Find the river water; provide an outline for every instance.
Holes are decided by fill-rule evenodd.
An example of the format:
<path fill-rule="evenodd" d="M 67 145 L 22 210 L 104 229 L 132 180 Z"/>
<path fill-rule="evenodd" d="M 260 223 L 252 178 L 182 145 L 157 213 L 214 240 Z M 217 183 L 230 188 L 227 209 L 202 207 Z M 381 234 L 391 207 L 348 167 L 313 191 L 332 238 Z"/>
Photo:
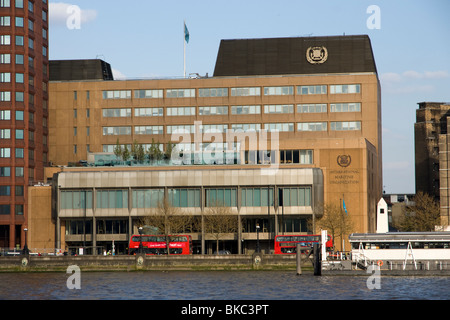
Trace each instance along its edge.
<path fill-rule="evenodd" d="M 0 273 L 0 300 L 7 300 L 202 300 L 346 300 L 450 300 L 450 277 L 427 276 L 419 277 L 382 276 L 374 280 L 368 276 L 317 276 L 307 273 L 299 275 L 291 271 L 172 271 L 165 272 L 156 271 L 152 272 L 95 272 L 65 273 Z"/>

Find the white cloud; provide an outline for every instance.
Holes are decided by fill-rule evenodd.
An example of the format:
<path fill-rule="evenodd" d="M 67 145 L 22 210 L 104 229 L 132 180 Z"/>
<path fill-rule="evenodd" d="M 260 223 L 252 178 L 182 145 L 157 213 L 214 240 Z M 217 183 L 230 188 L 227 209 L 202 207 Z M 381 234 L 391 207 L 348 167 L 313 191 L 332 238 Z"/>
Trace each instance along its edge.
<path fill-rule="evenodd" d="M 380 79 L 384 92 L 399 94 L 422 93 L 429 93 L 434 91 L 435 87 L 427 81 L 439 80 L 442 79 L 449 78 L 450 76 L 449 72 L 444 70 L 432 71 L 419 72 L 414 70 L 409 70 L 402 73 L 394 73 L 390 72 L 380 75 Z"/>
<path fill-rule="evenodd" d="M 410 162 L 406 161 L 400 161 L 394 162 L 396 161 L 392 161 L 390 162 L 384 162 L 383 165 L 383 169 L 388 170 L 396 170 L 409 169 L 411 166 Z"/>
<path fill-rule="evenodd" d="M 55 3 L 49 3 L 49 19 L 50 23 L 57 25 L 62 25 L 66 26 L 67 20 L 73 16 L 76 13 L 73 9 L 73 4 L 66 3 L 62 2 Z M 81 24 L 90 22 L 95 20 L 97 16 L 97 11 L 92 9 L 80 9 L 80 20 Z"/>

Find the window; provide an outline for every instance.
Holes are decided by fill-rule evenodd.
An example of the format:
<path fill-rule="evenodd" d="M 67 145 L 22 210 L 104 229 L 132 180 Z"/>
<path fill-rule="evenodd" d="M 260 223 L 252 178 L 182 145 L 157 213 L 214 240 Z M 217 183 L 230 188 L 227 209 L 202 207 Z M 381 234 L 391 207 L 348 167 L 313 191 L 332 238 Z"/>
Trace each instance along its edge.
<path fill-rule="evenodd" d="M 11 149 L 9 148 L 0 148 L 0 158 L 10 158 L 11 154 Z"/>
<path fill-rule="evenodd" d="M 134 97 L 138 99 L 141 98 L 163 98 L 163 90 L 159 90 L 154 89 L 150 90 L 134 90 Z"/>
<path fill-rule="evenodd" d="M 0 17 L 0 26 L 11 26 L 11 17 L 9 16 L 4 16 Z"/>
<path fill-rule="evenodd" d="M 24 186 L 15 186 L 15 196 L 24 196 Z"/>
<path fill-rule="evenodd" d="M 10 139 L 11 137 L 11 130 L 9 129 L 0 129 L 0 139 Z"/>
<path fill-rule="evenodd" d="M 173 207 L 200 207 L 200 190 L 198 189 L 169 189 L 168 192 L 169 200 Z"/>
<path fill-rule="evenodd" d="M 158 134 L 162 134 L 164 133 L 163 128 L 163 126 L 135 126 L 134 129 L 134 133 L 138 135 L 147 135 Z"/>
<path fill-rule="evenodd" d="M 330 125 L 330 129 L 333 131 L 345 131 L 350 130 L 348 131 L 355 130 L 361 130 L 361 122 L 359 121 L 352 121 L 348 122 L 331 122 Z"/>
<path fill-rule="evenodd" d="M 98 190 L 97 193 L 97 208 L 128 208 L 128 190 Z"/>
<path fill-rule="evenodd" d="M 15 95 L 15 101 L 18 102 L 24 102 L 24 92 L 16 92 Z"/>
<path fill-rule="evenodd" d="M 23 215 L 24 213 L 24 205 L 20 204 L 16 204 L 15 207 L 15 214 L 18 215 Z"/>
<path fill-rule="evenodd" d="M 10 196 L 11 194 L 11 187 L 9 186 L 0 186 L 0 196 Z"/>
<path fill-rule="evenodd" d="M 237 192 L 235 188 L 219 188 L 217 189 L 205 189 L 206 195 L 206 206 L 209 207 L 219 206 L 232 207 L 237 207 L 236 196 Z"/>
<path fill-rule="evenodd" d="M 274 188 L 241 188 L 241 205 L 244 207 L 260 207 L 273 206 L 273 194 Z"/>
<path fill-rule="evenodd" d="M 269 131 L 289 132 L 293 132 L 294 130 L 294 123 L 266 123 L 268 124 L 264 124 L 264 128 Z"/>
<path fill-rule="evenodd" d="M 10 0 L 0 0 L 0 8 L 9 7 L 10 7 Z"/>
<path fill-rule="evenodd" d="M 9 35 L 1 35 L 0 38 L 0 45 L 11 45 L 11 36 Z"/>
<path fill-rule="evenodd" d="M 261 112 L 261 106 L 257 105 L 249 105 L 247 106 L 232 106 L 231 109 L 232 110 L 232 114 L 260 114 Z"/>
<path fill-rule="evenodd" d="M 293 86 L 282 86 L 278 87 L 265 87 L 264 90 L 264 95 L 293 95 L 293 90 L 294 92 Z"/>
<path fill-rule="evenodd" d="M 92 209 L 92 191 L 86 190 L 80 190 L 78 191 L 61 191 L 60 195 L 61 199 L 60 205 L 61 209 Z"/>
<path fill-rule="evenodd" d="M 231 88 L 231 96 L 260 96 L 261 94 L 261 88 L 259 87 L 243 87 L 241 88 Z"/>
<path fill-rule="evenodd" d="M 135 108 L 135 116 L 138 117 L 159 116 L 163 116 L 163 108 Z"/>
<path fill-rule="evenodd" d="M 24 130 L 22 129 L 16 129 L 15 132 L 15 138 L 21 140 L 25 139 L 24 138 Z"/>
<path fill-rule="evenodd" d="M 280 206 L 311 206 L 311 187 L 292 187 L 290 188 L 279 188 L 279 197 L 278 201 Z"/>
<path fill-rule="evenodd" d="M 195 89 L 167 89 L 166 92 L 166 97 L 169 98 L 184 98 L 182 97 L 190 98 L 195 97 Z"/>
<path fill-rule="evenodd" d="M 11 92 L 5 91 L 1 91 L 0 94 L 0 101 L 11 101 Z"/>
<path fill-rule="evenodd" d="M 103 91 L 103 99 L 131 99 L 131 90 L 110 90 L 108 91 Z"/>
<path fill-rule="evenodd" d="M 360 112 L 361 110 L 361 103 L 341 103 L 337 104 L 330 104 L 330 112 Z"/>
<path fill-rule="evenodd" d="M 176 107 L 172 108 L 167 108 L 167 116 L 195 116 L 196 112 L 195 107 Z"/>
<path fill-rule="evenodd" d="M 11 120 L 11 111 L 9 110 L 0 110 L 0 120 Z M 17 113 L 19 111 L 16 111 L 16 115 Z M 22 113 L 23 116 L 23 111 L 21 111 Z"/>
<path fill-rule="evenodd" d="M 293 113 L 293 105 L 265 105 L 264 108 L 264 113 L 268 114 L 271 113 L 273 114 L 278 113 L 278 114 L 285 113 Z"/>
<path fill-rule="evenodd" d="M 18 46 L 24 46 L 24 37 L 22 36 L 15 36 L 15 45 Z"/>
<path fill-rule="evenodd" d="M 298 105 L 297 106 L 297 112 L 300 113 L 326 113 L 327 111 L 327 104 L 300 104 Z"/>
<path fill-rule="evenodd" d="M 24 83 L 24 74 L 22 73 L 16 73 L 16 80 L 15 78 L 16 83 Z"/>
<path fill-rule="evenodd" d="M 9 215 L 10 213 L 10 206 L 9 204 L 7 205 L 0 205 L 0 215 Z"/>
<path fill-rule="evenodd" d="M 18 65 L 23 65 L 24 63 L 24 55 L 18 54 L 16 54 L 15 57 L 15 63 Z"/>
<path fill-rule="evenodd" d="M 24 18 L 22 17 L 15 17 L 15 26 L 18 27 L 24 27 Z"/>
<path fill-rule="evenodd" d="M 24 8 L 23 1 L 24 0 L 15 0 L 15 7 L 18 8 Z"/>
<path fill-rule="evenodd" d="M 224 97 L 228 96 L 228 88 L 203 88 L 199 89 L 199 97 Z"/>
<path fill-rule="evenodd" d="M 122 127 L 103 127 L 103 136 L 112 135 L 131 135 L 131 126 L 126 126 Z"/>
<path fill-rule="evenodd" d="M 228 113 L 228 106 L 206 106 L 202 107 L 199 107 L 199 115 L 227 115 Z"/>
<path fill-rule="evenodd" d="M 0 54 L 0 64 L 10 64 L 11 62 L 11 54 Z"/>
<path fill-rule="evenodd" d="M 18 177 L 23 177 L 24 175 L 24 168 L 22 167 L 15 167 L 15 176 Z"/>
<path fill-rule="evenodd" d="M 330 85 L 330 93 L 332 94 L 336 94 L 355 93 L 360 93 L 360 84 L 348 84 L 344 85 Z"/>
<path fill-rule="evenodd" d="M 313 164 L 313 150 L 280 150 L 280 163 L 283 164 L 292 164 L 290 163 L 299 164 Z"/>
<path fill-rule="evenodd" d="M 261 124 L 257 124 L 251 123 L 249 124 L 233 124 L 231 125 L 231 129 L 235 131 L 237 130 L 241 130 L 245 132 L 248 131 L 256 131 L 261 129 Z"/>
<path fill-rule="evenodd" d="M 10 177 L 11 173 L 11 167 L 0 167 L 0 177 Z"/>
<path fill-rule="evenodd" d="M 167 126 L 167 134 L 178 133 L 182 133 L 180 134 L 187 133 L 195 133 L 195 129 L 194 125 L 176 125 L 172 126 Z"/>
<path fill-rule="evenodd" d="M 327 131 L 327 122 L 309 122 L 307 123 L 298 123 L 297 126 L 297 131 L 303 131 L 301 132 L 310 131 Z"/>
<path fill-rule="evenodd" d="M 327 94 L 327 86 L 325 85 L 313 85 L 311 86 L 298 86 L 297 89 L 297 93 L 301 95 L 320 94 Z"/>
<path fill-rule="evenodd" d="M 140 190 L 132 190 L 132 204 L 133 208 L 157 208 L 159 204 L 164 198 L 164 189 L 144 189 Z"/>
<path fill-rule="evenodd" d="M 9 73 L 0 73 L 0 82 L 3 83 L 10 83 L 11 81 L 11 73 L 7 72 Z"/>
<path fill-rule="evenodd" d="M 131 108 L 120 108 L 116 109 L 102 109 L 103 118 L 104 117 L 131 117 Z"/>
<path fill-rule="evenodd" d="M 18 158 L 24 158 L 24 149 L 22 148 L 16 148 L 15 151 L 15 157 Z"/>

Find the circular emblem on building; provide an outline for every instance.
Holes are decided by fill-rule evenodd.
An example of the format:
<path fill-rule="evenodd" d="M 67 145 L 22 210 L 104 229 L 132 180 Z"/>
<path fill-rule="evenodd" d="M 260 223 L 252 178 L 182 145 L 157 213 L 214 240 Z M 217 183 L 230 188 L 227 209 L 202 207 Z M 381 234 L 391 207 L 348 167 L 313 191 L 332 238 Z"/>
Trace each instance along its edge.
<path fill-rule="evenodd" d="M 317 46 L 315 47 L 309 47 L 306 52 L 306 58 L 309 63 L 314 64 L 321 64 L 327 61 L 328 56 L 328 52 L 326 48 L 326 47 L 321 46 Z"/>
<path fill-rule="evenodd" d="M 351 163 L 351 156 L 349 155 L 338 155 L 337 160 L 338 165 L 342 167 L 348 167 Z"/>

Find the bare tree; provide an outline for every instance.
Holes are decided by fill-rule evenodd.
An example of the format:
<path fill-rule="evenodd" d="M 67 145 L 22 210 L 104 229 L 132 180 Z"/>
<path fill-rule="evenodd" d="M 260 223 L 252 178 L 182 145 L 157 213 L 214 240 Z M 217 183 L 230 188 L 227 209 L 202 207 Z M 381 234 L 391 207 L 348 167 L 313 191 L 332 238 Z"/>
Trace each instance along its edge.
<path fill-rule="evenodd" d="M 231 233 L 236 233 L 238 230 L 238 216 L 233 214 L 230 207 L 225 207 L 223 204 L 216 202 L 206 209 L 204 213 L 204 229 L 205 233 L 211 234 L 216 241 L 216 254 L 220 253 L 219 252 L 219 241 Z"/>
<path fill-rule="evenodd" d="M 186 231 L 186 229 L 192 228 L 194 221 L 194 217 L 189 215 L 185 215 L 183 211 L 180 208 L 172 206 L 172 205 L 166 196 L 158 203 L 158 207 L 155 214 L 151 214 L 147 215 L 140 220 L 140 226 L 151 226 L 157 228 L 159 232 L 164 234 L 166 241 L 167 254 L 171 254 L 170 253 L 169 247 L 170 239 L 169 235 L 175 235 Z"/>
<path fill-rule="evenodd" d="M 402 231 L 434 231 L 436 226 L 440 225 L 440 205 L 433 197 L 426 193 L 420 191 L 414 196 L 412 204 L 406 206 L 406 210 L 405 214 L 395 226 Z"/>
<path fill-rule="evenodd" d="M 333 243 L 333 247 L 335 247 L 335 239 L 338 234 L 343 241 L 345 235 L 350 233 L 353 229 L 353 225 L 352 221 L 350 217 L 340 206 L 333 204 L 325 204 L 318 207 L 317 213 L 318 211 L 317 219 L 316 223 L 318 227 L 327 231 L 331 235 Z"/>

